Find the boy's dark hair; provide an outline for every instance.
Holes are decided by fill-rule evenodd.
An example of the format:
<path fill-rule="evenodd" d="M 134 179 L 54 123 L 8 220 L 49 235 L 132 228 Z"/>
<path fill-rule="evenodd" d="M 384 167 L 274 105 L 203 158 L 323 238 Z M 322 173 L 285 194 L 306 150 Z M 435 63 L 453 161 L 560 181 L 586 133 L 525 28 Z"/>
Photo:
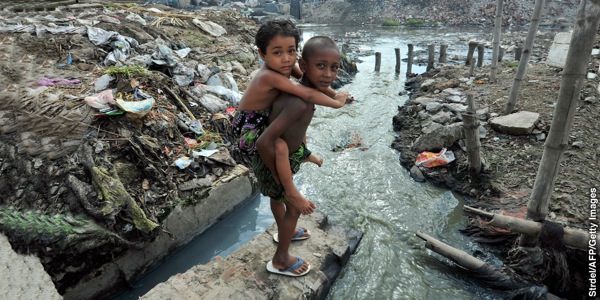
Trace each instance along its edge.
<path fill-rule="evenodd" d="M 339 49 L 336 43 L 330 38 L 326 36 L 315 36 L 306 41 L 306 42 L 302 48 L 302 57 L 305 61 L 311 56 L 318 50 L 325 49 L 335 49 L 339 53 L 340 53 Z"/>
<path fill-rule="evenodd" d="M 296 48 L 298 47 L 298 43 L 300 38 L 299 32 L 294 23 L 290 20 L 283 20 L 271 20 L 261 25 L 255 37 L 255 45 L 259 48 L 262 53 L 266 52 L 268 44 L 273 38 L 277 36 L 288 37 L 293 37 L 295 40 Z"/>

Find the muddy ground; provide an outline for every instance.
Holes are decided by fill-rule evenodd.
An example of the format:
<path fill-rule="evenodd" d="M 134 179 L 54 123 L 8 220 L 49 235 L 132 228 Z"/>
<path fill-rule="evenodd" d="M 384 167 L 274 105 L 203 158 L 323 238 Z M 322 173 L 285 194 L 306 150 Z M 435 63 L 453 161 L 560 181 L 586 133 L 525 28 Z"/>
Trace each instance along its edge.
<path fill-rule="evenodd" d="M 530 135 L 509 135 L 494 131 L 487 122 L 489 117 L 502 114 L 513 83 L 518 63 L 508 58 L 500 64 L 496 83 L 489 82 L 490 66 L 476 68 L 474 81 L 470 84 L 462 82 L 455 88 L 474 93 L 477 110 L 487 110 L 485 119 L 481 121 L 486 130 L 486 136 L 481 139 L 481 155 L 487 162 L 487 166 L 479 175 L 469 175 L 466 152 L 458 142 L 447 148 L 455 153 L 456 160 L 447 165 L 430 168 L 419 167 L 427 181 L 452 189 L 465 196 L 466 204 L 496 213 L 504 213 L 524 218 L 536 176 L 538 166 L 544 150 L 544 142 L 550 129 L 560 87 L 562 69 L 545 65 L 539 53 L 547 53 L 549 42 L 536 43 L 534 52 L 539 55 L 529 63 L 515 111 L 527 111 L 539 113 L 539 121 Z M 586 79 L 576 111 L 567 147 L 562 159 L 549 205 L 549 212 L 547 219 L 568 227 L 581 229 L 587 232 L 590 213 L 590 188 L 597 188 L 600 183 L 597 175 L 600 157 L 600 125 L 598 118 L 600 111 L 600 94 L 598 77 Z M 437 83 L 458 82 L 457 79 L 468 77 L 470 67 L 462 65 L 438 67 L 416 78 L 407 87 L 412 93 L 408 103 L 400 108 L 394 119 L 394 126 L 399 135 L 392 146 L 401 152 L 400 162 L 408 171 L 415 166 L 415 159 L 419 153 L 412 150 L 411 146 L 422 133 L 424 120 L 418 116 L 422 108 L 411 101 L 420 97 L 440 98 L 439 91 L 431 88 L 423 89 L 418 84 L 428 79 L 435 79 Z M 583 272 L 585 268 L 583 251 L 568 250 L 571 290 L 556 291 L 556 286 L 546 281 L 551 291 L 568 298 L 585 293 Z M 492 250 L 505 255 L 518 236 L 502 231 L 500 236 L 488 236 L 481 239 L 500 247 Z M 600 56 L 594 55 L 588 67 L 589 77 L 599 73 Z M 600 48 L 599 36 L 597 34 L 595 48 Z M 434 153 L 440 149 L 431 149 Z"/>

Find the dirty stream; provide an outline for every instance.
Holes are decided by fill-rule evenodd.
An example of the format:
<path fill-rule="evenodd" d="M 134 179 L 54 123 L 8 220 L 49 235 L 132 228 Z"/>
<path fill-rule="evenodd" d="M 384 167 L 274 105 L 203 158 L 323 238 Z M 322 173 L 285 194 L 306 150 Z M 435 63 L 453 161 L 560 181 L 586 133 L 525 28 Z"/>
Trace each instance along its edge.
<path fill-rule="evenodd" d="M 332 222 L 365 232 L 360 246 L 331 289 L 328 299 L 468 299 L 479 298 L 496 299 L 503 298 L 503 294 L 480 287 L 447 260 L 429 252 L 414 232 L 420 230 L 469 253 L 489 253 L 457 231 L 463 227 L 462 200 L 449 191 L 424 183 L 414 182 L 399 162 L 399 153 L 390 147 L 395 135 L 392 126 L 392 118 L 409 96 L 397 96 L 404 88 L 406 62 L 402 63 L 400 75 L 394 73 L 395 62 L 394 48 L 400 48 L 402 58 L 406 58 L 407 43 L 413 43 L 417 52 L 425 48 L 428 43 L 443 41 L 449 44 L 448 57 L 467 54 L 465 36 L 477 36 L 488 33 L 475 30 L 463 32 L 453 29 L 393 29 L 302 26 L 303 40 L 315 35 L 334 36 L 339 44 L 348 43 L 351 49 L 361 52 L 359 70 L 352 83 L 343 87 L 358 100 L 338 110 L 318 107 L 307 135 L 310 149 L 325 160 L 322 169 L 306 163 L 294 180 L 301 191 L 318 205 L 318 209 L 328 215 Z M 257 234 L 264 231 L 273 221 L 268 205 L 268 198 L 254 199 L 174 255 L 164 264 L 134 285 L 134 289 L 122 295 L 117 299 L 136 299 L 157 284 L 200 263 L 205 263 L 217 255 L 226 256 Z M 375 51 L 383 53 L 382 66 L 379 73 L 374 72 Z M 491 263 L 501 263 L 492 255 L 479 257 Z M 413 73 L 425 72 L 425 66 L 413 65 Z M 357 147 L 345 148 L 349 144 Z"/>

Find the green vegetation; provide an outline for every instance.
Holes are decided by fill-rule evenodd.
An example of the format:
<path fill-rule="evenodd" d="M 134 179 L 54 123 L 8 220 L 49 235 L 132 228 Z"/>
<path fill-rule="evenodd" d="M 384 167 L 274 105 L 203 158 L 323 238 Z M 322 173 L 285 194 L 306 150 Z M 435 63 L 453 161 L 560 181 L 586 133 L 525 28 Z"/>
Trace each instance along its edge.
<path fill-rule="evenodd" d="M 399 26 L 401 25 L 400 22 L 393 20 L 385 20 L 382 25 L 383 26 Z"/>
<path fill-rule="evenodd" d="M 511 61 L 509 62 L 508 63 L 508 67 L 513 68 L 515 68 L 519 66 L 519 61 Z"/>
<path fill-rule="evenodd" d="M 111 75 L 116 77 L 120 77 L 131 78 L 131 76 L 136 75 L 142 75 L 147 73 L 147 69 L 145 67 L 141 66 L 133 65 L 135 66 L 122 66 L 118 67 L 116 66 L 110 67 L 105 70 L 105 74 Z"/>
<path fill-rule="evenodd" d="M 406 24 L 407 26 L 416 27 L 423 26 L 425 23 L 425 21 L 421 19 L 411 18 L 409 19 L 408 19 Z"/>
<path fill-rule="evenodd" d="M 185 31 L 185 33 L 180 35 L 181 40 L 189 47 L 194 48 L 198 47 L 203 48 L 211 44 L 209 37 L 205 35 L 198 30 L 194 31 L 192 30 L 188 30 L 190 31 Z"/>

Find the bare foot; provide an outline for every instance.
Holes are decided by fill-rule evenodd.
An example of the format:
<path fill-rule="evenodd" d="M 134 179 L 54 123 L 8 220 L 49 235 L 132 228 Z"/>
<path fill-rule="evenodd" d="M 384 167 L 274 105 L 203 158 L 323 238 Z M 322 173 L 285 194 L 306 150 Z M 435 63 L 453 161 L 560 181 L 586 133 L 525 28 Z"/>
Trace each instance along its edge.
<path fill-rule="evenodd" d="M 319 157 L 318 158 L 315 154 L 311 153 L 303 162 L 310 162 L 315 164 L 320 167 L 322 166 L 323 161 L 324 160 Z"/>
<path fill-rule="evenodd" d="M 296 193 L 284 193 L 284 196 L 288 202 L 289 203 L 298 209 L 301 213 L 305 215 L 313 213 L 316 208 L 317 208 L 316 204 L 311 201 L 298 192 Z"/>

